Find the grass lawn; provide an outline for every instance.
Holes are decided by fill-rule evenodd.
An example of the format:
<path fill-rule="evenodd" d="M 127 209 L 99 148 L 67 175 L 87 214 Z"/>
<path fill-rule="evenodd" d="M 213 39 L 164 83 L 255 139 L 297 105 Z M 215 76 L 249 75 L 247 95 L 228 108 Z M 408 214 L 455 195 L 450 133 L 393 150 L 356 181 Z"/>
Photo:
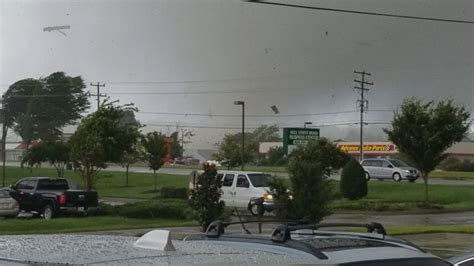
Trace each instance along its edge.
<path fill-rule="evenodd" d="M 94 189 L 98 191 L 100 197 L 113 197 L 136 198 L 149 199 L 157 196 L 157 192 L 154 192 L 154 179 L 153 174 L 145 173 L 129 173 L 129 187 L 125 187 L 125 172 L 112 172 L 104 171 L 99 173 L 99 177 L 94 185 Z M 7 186 L 14 183 L 20 178 L 30 176 L 46 176 L 57 177 L 55 169 L 42 168 L 22 169 L 19 167 L 6 167 L 6 184 Z M 180 175 L 157 174 L 157 186 L 158 190 L 162 187 L 186 187 L 188 183 L 188 176 Z M 70 171 L 66 171 L 65 176 L 82 185 L 82 181 L 77 173 Z"/>
<path fill-rule="evenodd" d="M 125 229 L 133 229 L 157 227 L 193 226 L 197 225 L 196 221 L 186 220 L 164 219 L 136 219 L 120 217 L 96 216 L 97 217 L 91 216 L 92 217 L 72 218 L 57 218 L 49 221 L 37 218 L 31 219 L 10 219 L 0 220 L 0 234 L 42 234 L 57 233 L 82 232 Z"/>
<path fill-rule="evenodd" d="M 435 178 L 454 179 L 474 179 L 474 172 L 469 172 L 451 171 L 434 171 L 430 174 L 430 178 Z"/>
<path fill-rule="evenodd" d="M 391 182 L 369 182 L 369 195 L 364 199 L 356 201 L 338 200 L 333 203 L 334 207 L 339 210 L 388 211 L 413 210 L 417 210 L 417 204 L 424 199 L 424 185 L 403 182 L 399 183 Z M 129 187 L 125 187 L 125 172 L 104 172 L 100 173 L 94 188 L 99 192 L 99 197 L 116 197 L 146 199 L 150 199 L 155 197 L 159 194 L 153 191 L 154 187 L 154 181 L 153 174 L 145 173 L 130 173 L 129 180 Z M 474 186 L 438 185 L 429 185 L 429 192 L 432 203 L 439 205 L 444 209 L 453 210 L 457 210 L 474 209 Z M 22 169 L 18 167 L 7 167 L 7 184 L 12 184 L 18 179 L 25 176 L 56 176 L 55 169 L 38 168 L 34 168 L 31 173 L 29 169 Z M 188 176 L 181 175 L 157 174 L 157 184 L 158 190 L 162 187 L 187 187 Z M 80 184 L 82 183 L 77 173 L 68 170 L 65 175 L 71 178 Z M 335 188 L 338 192 L 339 187 L 339 183 L 335 181 Z"/>
<path fill-rule="evenodd" d="M 287 171 L 286 167 L 266 166 L 245 166 L 245 171 L 265 172 L 270 173 L 286 173 Z M 231 170 L 240 171 L 241 171 L 241 168 L 239 167 L 234 167 L 236 168 L 231 168 Z M 227 170 L 227 168 L 223 167 L 218 168 L 221 170 Z"/>
<path fill-rule="evenodd" d="M 424 200 L 424 184 L 384 182 L 369 182 L 369 191 L 367 197 L 363 199 L 354 201 L 344 200 L 337 200 L 332 204 L 336 209 L 349 210 L 382 211 L 393 211 L 414 210 L 418 208 L 418 203 Z M 429 185 L 429 194 L 430 202 L 444 209 L 451 210 L 461 210 L 474 209 L 474 186 L 440 185 Z"/>
<path fill-rule="evenodd" d="M 438 233 L 457 233 L 474 234 L 474 225 L 422 225 L 424 226 L 387 226 L 386 229 L 387 233 L 391 235 L 400 235 L 415 234 Z"/>
<path fill-rule="evenodd" d="M 402 235 L 417 234 L 440 233 L 453 233 L 470 234 L 474 234 L 474 225 L 417 225 L 413 226 L 384 226 L 388 235 Z M 338 228 L 328 228 L 322 230 L 335 231 L 340 231 L 363 232 L 367 232 L 367 230 L 362 228 L 350 227 L 343 228 L 342 226 Z"/>

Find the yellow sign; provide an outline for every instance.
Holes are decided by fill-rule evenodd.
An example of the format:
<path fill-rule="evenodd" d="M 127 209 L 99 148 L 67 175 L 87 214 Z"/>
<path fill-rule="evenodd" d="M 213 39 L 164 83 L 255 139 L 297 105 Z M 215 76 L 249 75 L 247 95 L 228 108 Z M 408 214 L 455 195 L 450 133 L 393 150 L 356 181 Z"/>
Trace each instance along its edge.
<path fill-rule="evenodd" d="M 367 145 L 364 145 L 364 152 L 396 152 L 396 146 L 393 144 L 371 144 Z M 355 152 L 359 152 L 360 150 L 360 145 L 352 144 L 339 144 L 338 147 L 340 150 L 348 153 Z"/>

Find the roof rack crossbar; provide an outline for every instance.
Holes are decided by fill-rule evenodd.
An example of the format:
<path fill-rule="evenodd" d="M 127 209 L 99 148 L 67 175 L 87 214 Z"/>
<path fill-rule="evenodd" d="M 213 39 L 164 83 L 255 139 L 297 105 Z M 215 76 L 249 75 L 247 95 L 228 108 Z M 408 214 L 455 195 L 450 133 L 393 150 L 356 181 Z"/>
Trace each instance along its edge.
<path fill-rule="evenodd" d="M 386 231 L 382 224 L 374 222 L 370 222 L 372 223 L 363 224 L 353 223 L 327 223 L 313 224 L 299 225 L 289 226 L 289 230 L 292 231 L 307 229 L 317 230 L 321 228 L 332 227 L 359 227 L 366 228 L 368 233 L 376 233 L 384 235 L 386 235 Z"/>

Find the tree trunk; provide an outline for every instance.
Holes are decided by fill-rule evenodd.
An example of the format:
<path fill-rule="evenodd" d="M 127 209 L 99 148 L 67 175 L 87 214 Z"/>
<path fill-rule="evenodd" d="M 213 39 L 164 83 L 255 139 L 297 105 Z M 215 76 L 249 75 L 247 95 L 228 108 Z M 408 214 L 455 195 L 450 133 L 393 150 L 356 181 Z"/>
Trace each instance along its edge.
<path fill-rule="evenodd" d="M 128 178 L 129 180 L 129 166 L 127 163 L 126 168 L 126 186 L 127 188 L 129 184 L 128 180 L 129 182 Z"/>
<path fill-rule="evenodd" d="M 92 171 L 87 167 L 85 170 L 84 176 L 85 188 L 88 191 L 90 191 L 92 187 L 91 186 L 91 177 Z"/>
<path fill-rule="evenodd" d="M 429 203 L 428 185 L 428 173 L 424 172 L 423 171 L 422 176 L 424 181 L 425 191 L 425 202 L 428 203 Z"/>
<path fill-rule="evenodd" d="M 157 185 L 156 174 L 156 170 L 153 170 L 154 178 L 154 190 L 156 193 L 157 189 Z"/>

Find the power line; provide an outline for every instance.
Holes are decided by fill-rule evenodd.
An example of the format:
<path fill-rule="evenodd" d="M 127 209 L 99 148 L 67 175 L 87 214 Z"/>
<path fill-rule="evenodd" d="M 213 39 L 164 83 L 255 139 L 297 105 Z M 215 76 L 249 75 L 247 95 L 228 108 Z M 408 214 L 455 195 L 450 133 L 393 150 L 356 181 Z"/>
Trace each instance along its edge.
<path fill-rule="evenodd" d="M 132 92 L 134 93 L 126 92 L 111 92 L 108 94 L 121 95 L 183 95 L 214 94 L 229 94 L 252 93 L 269 93 L 285 91 L 289 91 L 289 89 L 274 89 L 270 90 L 266 89 L 246 89 L 242 90 L 217 90 L 195 91 L 175 91 L 153 92 Z M 305 90 L 308 88 L 301 88 L 301 90 Z M 296 89 L 291 89 L 294 90 Z"/>
<path fill-rule="evenodd" d="M 138 111 L 137 113 L 147 114 L 162 115 L 188 116 L 211 117 L 241 117 L 241 115 L 223 114 L 216 114 L 194 113 L 187 113 L 165 112 L 152 112 Z M 253 114 L 246 114 L 246 117 L 292 117 L 307 116 L 311 116 L 330 115 L 335 114 L 354 113 L 358 111 L 349 110 L 351 111 L 326 112 L 322 113 L 293 114 L 279 114 L 275 115 L 275 114 L 271 115 L 257 114 L 251 115 Z M 378 110 L 381 111 L 394 111 L 392 110 Z"/>
<path fill-rule="evenodd" d="M 144 127 L 148 126 L 153 127 L 174 127 L 176 126 L 188 128 L 211 129 L 226 129 L 241 130 L 241 126 L 212 125 L 194 124 L 171 123 L 163 122 L 162 124 L 158 123 L 145 123 Z M 349 122 L 333 123 L 313 125 L 312 128 L 322 127 L 341 126 L 357 125 L 360 123 L 357 121 L 352 121 L 354 122 Z M 365 122 L 365 125 L 388 125 L 392 123 L 383 121 L 374 121 L 372 122 Z M 277 125 L 277 128 L 281 129 L 285 127 L 289 127 L 300 126 L 299 122 L 286 125 Z M 247 126 L 246 129 L 255 129 L 260 128 L 257 126 Z"/>
<path fill-rule="evenodd" d="M 261 80 L 266 79 L 283 78 L 280 76 L 257 76 L 253 77 L 249 77 L 233 78 L 217 79 L 213 79 L 191 80 L 186 80 L 164 81 L 109 81 L 105 83 L 118 85 L 135 84 L 181 84 L 204 83 L 214 83 L 227 82 L 246 81 Z"/>
<path fill-rule="evenodd" d="M 287 88 L 283 89 L 271 89 L 273 90 L 265 89 L 255 89 L 233 90 L 215 90 L 193 91 L 174 91 L 152 92 L 108 92 L 108 94 L 113 95 L 183 95 L 216 94 L 230 94 L 253 93 L 270 93 L 286 91 L 288 92 L 290 90 Z M 304 90 L 313 89 L 315 88 L 291 88 L 291 90 Z M 57 94 L 59 95 L 50 95 L 47 97 L 60 97 L 65 95 Z M 25 95 L 25 97 L 32 97 L 29 95 Z M 94 84 L 90 86 L 97 86 L 97 84 Z M 96 96 L 95 94 L 91 96 Z"/>
<path fill-rule="evenodd" d="M 254 3 L 281 6 L 299 8 L 317 10 L 325 11 L 346 13 L 355 14 L 377 16 L 388 17 L 409 19 L 431 21 L 444 22 L 453 23 L 474 24 L 474 21 L 465 20 L 461 20 L 447 19 L 431 17 L 413 16 L 394 14 L 375 12 L 362 11 L 343 9 L 330 8 L 311 6 L 307 6 L 291 4 L 271 2 L 262 1 L 258 0 L 246 0 L 246 2 L 250 2 Z"/>

